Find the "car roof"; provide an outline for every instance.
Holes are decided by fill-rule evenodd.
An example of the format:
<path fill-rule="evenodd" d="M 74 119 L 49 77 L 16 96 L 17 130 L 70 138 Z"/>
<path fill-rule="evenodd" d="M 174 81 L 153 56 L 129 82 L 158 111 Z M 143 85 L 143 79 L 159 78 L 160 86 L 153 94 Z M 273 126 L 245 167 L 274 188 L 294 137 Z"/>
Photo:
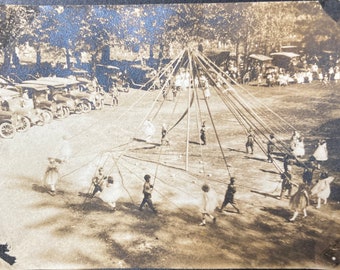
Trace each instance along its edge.
<path fill-rule="evenodd" d="M 0 96 L 4 99 L 6 99 L 20 96 L 19 92 L 9 90 L 4 88 L 0 88 Z"/>
<path fill-rule="evenodd" d="M 249 56 L 249 57 L 257 60 L 265 62 L 263 61 L 269 61 L 273 59 L 274 58 L 269 57 L 265 55 L 259 54 L 252 54 L 250 55 Z"/>
<path fill-rule="evenodd" d="M 270 55 L 273 56 L 283 56 L 285 57 L 292 58 L 300 56 L 301 55 L 291 52 L 279 52 L 275 53 L 271 53 Z"/>
<path fill-rule="evenodd" d="M 58 81 L 56 81 L 45 79 L 40 79 L 42 78 L 35 80 L 30 80 L 24 81 L 21 83 L 26 84 L 37 84 L 44 85 L 57 88 L 59 87 L 63 87 L 68 86 L 64 83 L 62 83 Z"/>
<path fill-rule="evenodd" d="M 24 84 L 35 84 L 48 86 L 57 87 L 65 87 L 65 84 L 59 82 L 55 82 L 44 80 L 29 80 L 21 82 Z"/>
<path fill-rule="evenodd" d="M 67 85 L 72 85 L 81 83 L 78 80 L 69 78 L 59 77 L 40 77 L 42 78 L 38 78 L 37 81 L 41 81 L 45 82 L 56 83 L 56 84 L 59 83 Z"/>
<path fill-rule="evenodd" d="M 45 85 L 33 83 L 19 83 L 21 84 L 16 84 L 16 86 L 24 89 L 32 89 L 38 91 L 45 91 L 50 89 Z"/>

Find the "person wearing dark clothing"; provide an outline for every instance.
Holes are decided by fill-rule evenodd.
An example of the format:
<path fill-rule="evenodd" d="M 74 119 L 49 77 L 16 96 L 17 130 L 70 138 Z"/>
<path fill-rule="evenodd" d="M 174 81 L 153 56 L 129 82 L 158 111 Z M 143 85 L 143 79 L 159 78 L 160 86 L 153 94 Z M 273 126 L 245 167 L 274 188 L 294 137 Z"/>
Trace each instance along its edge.
<path fill-rule="evenodd" d="M 90 197 L 93 198 L 98 192 L 102 192 L 103 191 L 103 187 L 105 184 L 107 178 L 103 173 L 103 169 L 104 168 L 100 167 L 93 178 L 92 177 L 92 182 L 94 186 L 94 188 Z"/>
<path fill-rule="evenodd" d="M 253 154 L 254 147 L 255 137 L 254 133 L 252 129 L 250 129 L 247 137 L 247 141 L 245 145 L 246 147 L 246 153 L 248 154 L 250 151 L 250 154 Z"/>
<path fill-rule="evenodd" d="M 114 82 L 113 82 L 109 91 L 109 95 L 111 96 L 112 100 L 111 106 L 118 106 L 118 101 L 119 103 L 118 98 L 119 94 L 116 83 Z"/>
<path fill-rule="evenodd" d="M 150 175 L 146 174 L 144 177 L 145 182 L 143 188 L 143 193 L 144 197 L 142 202 L 140 205 L 139 210 L 142 211 L 145 204 L 147 204 L 151 210 L 155 213 L 157 213 L 157 212 L 153 205 L 151 198 L 151 193 L 153 189 L 153 185 L 150 184 Z"/>
<path fill-rule="evenodd" d="M 170 142 L 168 138 L 168 132 L 166 124 L 164 124 L 162 125 L 161 136 L 161 145 L 168 145 L 169 147 L 170 143 Z"/>
<path fill-rule="evenodd" d="M 303 183 L 308 184 L 306 185 L 311 186 L 313 181 L 313 169 L 311 168 L 305 168 L 303 173 L 302 176 Z"/>
<path fill-rule="evenodd" d="M 272 155 L 275 147 L 276 140 L 274 134 L 270 134 L 270 137 L 267 143 L 267 161 L 270 163 L 274 162 L 273 161 Z"/>
<path fill-rule="evenodd" d="M 220 209 L 221 212 L 229 203 L 236 209 L 237 213 L 240 213 L 240 210 L 238 209 L 234 200 L 234 195 L 236 192 L 236 188 L 234 184 L 235 182 L 235 177 L 231 177 L 230 180 L 230 182 L 226 191 L 224 200 Z"/>
<path fill-rule="evenodd" d="M 179 88 L 175 86 L 171 86 L 173 87 L 170 89 L 172 89 L 173 99 L 174 101 L 176 99 L 177 93 L 178 91 L 179 93 Z"/>
<path fill-rule="evenodd" d="M 290 165 L 291 161 L 291 157 L 287 154 L 286 154 L 283 159 L 283 164 L 284 172 L 287 172 L 291 170 Z"/>
<path fill-rule="evenodd" d="M 285 192 L 288 191 L 288 198 L 290 198 L 292 189 L 292 185 L 290 181 L 291 181 L 292 177 L 292 175 L 287 171 L 281 174 L 282 183 L 282 186 L 280 196 L 280 200 L 282 199 Z"/>
<path fill-rule="evenodd" d="M 203 122 L 201 127 L 200 134 L 200 138 L 202 142 L 201 144 L 204 145 L 206 145 L 206 129 L 205 122 Z"/>

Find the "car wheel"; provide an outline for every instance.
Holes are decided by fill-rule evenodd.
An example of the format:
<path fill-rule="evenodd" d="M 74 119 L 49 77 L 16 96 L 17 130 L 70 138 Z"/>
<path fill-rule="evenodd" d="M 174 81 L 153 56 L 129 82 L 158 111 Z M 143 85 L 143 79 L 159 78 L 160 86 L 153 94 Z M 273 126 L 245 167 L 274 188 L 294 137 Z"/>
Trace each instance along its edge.
<path fill-rule="evenodd" d="M 95 104 L 95 109 L 97 110 L 101 110 L 103 108 L 104 102 L 101 98 L 100 100 L 97 100 Z"/>
<path fill-rule="evenodd" d="M 39 116 L 39 119 L 35 124 L 39 126 L 43 126 L 45 123 L 45 119 L 42 111 L 38 116 Z"/>
<path fill-rule="evenodd" d="M 54 114 L 54 117 L 58 119 L 60 119 L 64 118 L 64 108 L 62 107 L 58 108 L 57 108 Z"/>
<path fill-rule="evenodd" d="M 70 109 L 67 107 L 63 107 L 63 118 L 65 118 L 69 117 L 70 113 Z"/>
<path fill-rule="evenodd" d="M 31 127 L 31 123 L 29 119 L 26 117 L 22 117 L 20 122 L 19 123 L 19 127 L 17 127 L 17 131 L 20 132 L 25 132 Z"/>
<path fill-rule="evenodd" d="M 51 111 L 47 110 L 43 110 L 42 114 L 43 120 L 44 118 L 44 123 L 46 124 L 51 123 L 51 122 L 53 119 L 53 115 Z"/>
<path fill-rule="evenodd" d="M 83 106 L 83 112 L 86 113 L 90 112 L 92 109 L 91 103 L 87 101 L 84 101 Z"/>
<path fill-rule="evenodd" d="M 80 103 L 76 105 L 75 113 L 79 114 L 84 112 L 84 104 L 82 103 Z"/>
<path fill-rule="evenodd" d="M 15 133 L 15 127 L 11 124 L 6 122 L 1 124 L 0 125 L 0 136 L 3 138 L 9 139 L 14 137 Z"/>

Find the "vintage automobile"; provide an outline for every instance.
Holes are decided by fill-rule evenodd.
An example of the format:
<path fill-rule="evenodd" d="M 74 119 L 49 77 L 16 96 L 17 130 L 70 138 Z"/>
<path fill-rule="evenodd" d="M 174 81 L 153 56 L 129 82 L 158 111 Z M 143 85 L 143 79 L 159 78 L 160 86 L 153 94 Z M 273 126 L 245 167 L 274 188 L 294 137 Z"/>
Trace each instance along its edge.
<path fill-rule="evenodd" d="M 11 120 L 5 122 L 14 125 L 15 131 L 22 132 L 26 131 L 34 124 L 39 125 L 43 125 L 45 122 L 45 115 L 41 110 L 37 110 L 30 106 L 26 103 L 26 99 L 22 98 L 18 92 L 12 91 L 5 89 L 0 89 L 0 98 L 1 104 L 0 108 L 3 119 L 7 119 L 11 118 Z M 6 136 L 10 137 L 13 135 L 9 135 L 13 132 L 10 132 L 11 128 L 10 126 L 6 124 L 7 128 L 1 136 L 6 137 Z"/>
<path fill-rule="evenodd" d="M 0 111 L 0 136 L 3 138 L 13 138 L 15 134 L 16 130 L 14 125 L 12 123 L 12 114 L 11 114 L 7 112 Z"/>
<path fill-rule="evenodd" d="M 14 114 L 13 113 L 0 110 L 0 137 L 8 139 L 9 138 L 13 138 L 16 132 L 18 119 L 18 115 Z"/>
<path fill-rule="evenodd" d="M 17 113 L 23 116 L 24 120 L 24 126 L 20 128 L 23 129 L 19 131 L 26 131 L 33 125 L 38 125 L 42 126 L 43 125 L 48 121 L 49 121 L 49 115 L 44 112 L 43 110 L 39 109 L 34 109 L 33 103 L 32 100 L 26 99 L 21 97 L 17 97 L 15 98 L 9 99 L 3 102 L 2 103 L 2 107 L 4 111 L 8 111 L 12 112 Z"/>
<path fill-rule="evenodd" d="M 80 77 L 76 77 L 76 80 L 80 82 L 79 87 L 80 93 L 78 93 L 79 98 L 80 97 L 87 98 L 91 103 L 92 109 L 99 110 L 103 109 L 104 102 L 104 98 L 105 92 L 102 87 L 101 87 L 97 81 L 92 81 L 86 78 Z"/>
<path fill-rule="evenodd" d="M 80 88 L 81 82 L 75 79 L 59 77 L 42 77 L 36 80 L 42 82 L 57 84 L 59 83 L 60 84 L 64 86 L 60 87 L 55 87 L 51 90 L 55 90 L 63 88 L 62 91 L 63 96 L 69 98 L 73 99 L 75 102 L 76 109 L 72 112 L 78 113 L 91 111 L 92 107 L 92 97 L 86 93 L 81 93 Z"/>
<path fill-rule="evenodd" d="M 84 103 L 84 112 L 87 112 L 92 109 L 102 109 L 104 101 L 104 92 L 102 88 L 96 81 L 92 81 L 86 78 L 82 77 L 77 77 L 71 76 L 67 78 L 57 77 L 52 77 L 53 81 L 58 81 L 56 82 L 64 83 L 67 87 L 69 91 L 69 95 L 79 99 Z M 50 80 L 45 78 L 44 80 Z"/>
<path fill-rule="evenodd" d="M 42 85 L 30 83 L 23 83 L 15 85 L 22 94 L 26 91 L 30 99 L 32 99 L 34 108 L 37 109 L 42 109 L 45 113 L 45 121 L 48 122 L 52 121 L 54 117 L 58 119 L 65 118 L 67 111 L 65 104 L 62 102 L 56 102 L 49 99 L 50 94 L 50 90 L 46 85 Z"/>
<path fill-rule="evenodd" d="M 119 67 L 110 65 L 103 65 L 99 64 L 98 66 L 97 64 L 97 76 L 99 76 L 99 78 L 102 78 L 101 83 L 106 86 L 105 87 L 105 91 L 110 93 L 110 89 L 112 86 L 116 87 L 119 92 L 126 92 L 126 93 L 130 91 L 130 81 L 128 77 L 127 76 L 126 72 L 122 72 L 122 71 Z M 77 79 L 79 78 L 77 75 Z"/>
<path fill-rule="evenodd" d="M 43 77 L 36 80 L 31 80 L 23 81 L 24 84 L 31 83 L 45 86 L 49 88 L 50 92 L 49 100 L 53 101 L 58 104 L 61 104 L 64 108 L 64 117 L 66 117 L 71 113 L 75 113 L 77 114 L 82 113 L 87 110 L 91 110 L 90 104 L 86 104 L 81 100 L 69 94 L 70 85 L 66 85 L 64 82 L 60 82 L 52 77 Z"/>

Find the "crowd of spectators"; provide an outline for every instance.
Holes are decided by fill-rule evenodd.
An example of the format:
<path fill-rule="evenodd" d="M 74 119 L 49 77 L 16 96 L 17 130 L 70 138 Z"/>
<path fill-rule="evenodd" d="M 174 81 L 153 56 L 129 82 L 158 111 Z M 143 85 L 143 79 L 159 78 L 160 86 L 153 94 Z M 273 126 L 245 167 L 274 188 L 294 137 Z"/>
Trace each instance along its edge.
<path fill-rule="evenodd" d="M 332 58 L 330 55 L 326 61 L 314 56 L 308 59 L 306 56 L 291 58 L 288 65 L 281 65 L 279 64 L 274 66 L 270 61 L 264 62 L 252 60 L 248 61 L 247 70 L 244 69 L 245 64 L 242 60 L 237 65 L 235 60 L 229 60 L 225 67 L 225 71 L 232 81 L 245 84 L 250 83 L 260 85 L 266 85 L 270 87 L 275 85 L 284 86 L 293 83 L 303 84 L 304 83 L 310 83 L 313 81 L 318 81 L 324 85 L 327 85 L 333 83 L 338 83 L 340 79 L 340 58 Z"/>

